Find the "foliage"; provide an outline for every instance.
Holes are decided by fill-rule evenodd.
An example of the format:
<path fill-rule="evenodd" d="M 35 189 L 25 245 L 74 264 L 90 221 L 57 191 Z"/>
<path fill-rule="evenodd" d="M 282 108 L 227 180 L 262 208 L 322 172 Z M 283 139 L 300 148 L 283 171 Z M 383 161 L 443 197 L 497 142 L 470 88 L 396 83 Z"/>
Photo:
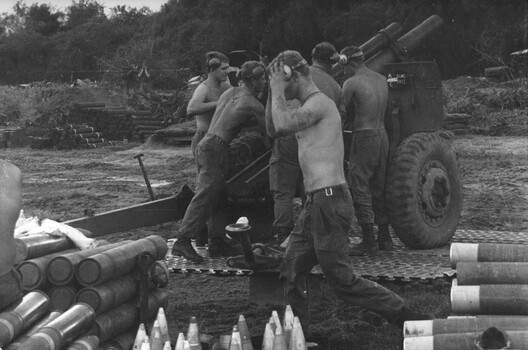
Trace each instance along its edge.
<path fill-rule="evenodd" d="M 54 12 L 50 6 L 46 4 L 37 5 L 36 3 L 28 7 L 19 2 L 16 6 L 17 16 L 25 18 L 26 28 L 31 31 L 34 31 L 40 34 L 47 36 L 57 33 L 60 29 L 62 20 L 65 15 L 61 12 Z"/>
<path fill-rule="evenodd" d="M 528 48 L 528 3 L 524 0 L 501 2 L 490 0 L 438 1 L 430 0 L 276 0 L 170 0 L 156 13 L 123 5 L 113 8 L 107 17 L 102 4 L 94 0 L 74 0 L 63 14 L 47 4 L 34 4 L 28 7 L 21 1 L 15 6 L 17 13 L 0 18 L 0 74 L 0 83 L 19 83 L 34 79 L 49 79 L 67 81 L 77 78 L 106 79 L 117 82 L 123 79 L 123 73 L 144 62 L 160 73 L 160 83 L 162 87 L 178 86 L 188 77 L 203 73 L 204 54 L 211 49 L 227 53 L 236 50 L 247 50 L 272 58 L 282 50 L 295 49 L 308 59 L 314 45 L 322 40 L 330 41 L 339 49 L 349 45 L 361 45 L 381 29 L 394 22 L 400 23 L 406 33 L 434 13 L 440 15 L 444 21 L 442 28 L 420 46 L 414 59 L 437 61 L 444 79 L 464 75 L 481 75 L 485 67 L 510 64 L 509 53 Z"/>

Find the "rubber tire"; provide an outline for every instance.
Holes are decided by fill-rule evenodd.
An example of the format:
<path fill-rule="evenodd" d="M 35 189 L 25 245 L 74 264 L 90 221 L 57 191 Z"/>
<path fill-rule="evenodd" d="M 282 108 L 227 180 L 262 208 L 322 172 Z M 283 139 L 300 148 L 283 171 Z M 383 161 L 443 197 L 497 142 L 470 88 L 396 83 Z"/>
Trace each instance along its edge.
<path fill-rule="evenodd" d="M 387 175 L 386 196 L 387 206 L 390 222 L 398 238 L 406 245 L 412 249 L 429 249 L 439 247 L 447 244 L 454 234 L 460 217 L 462 206 L 462 189 L 456 156 L 450 144 L 440 133 L 418 133 L 408 137 L 398 146 L 390 163 Z M 450 186 L 450 192 L 449 201 L 446 206 L 445 213 L 434 226 L 427 222 L 421 214 L 421 198 L 419 194 L 420 179 L 419 175 L 429 161 L 436 161 L 441 163 L 445 169 L 445 173 Z"/>

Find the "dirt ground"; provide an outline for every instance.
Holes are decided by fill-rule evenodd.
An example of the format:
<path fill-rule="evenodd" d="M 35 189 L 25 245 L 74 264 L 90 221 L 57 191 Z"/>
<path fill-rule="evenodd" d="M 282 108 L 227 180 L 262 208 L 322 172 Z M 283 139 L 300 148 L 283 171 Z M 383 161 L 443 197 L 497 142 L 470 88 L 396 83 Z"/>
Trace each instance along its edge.
<path fill-rule="evenodd" d="M 187 184 L 194 188 L 195 170 L 189 146 L 168 146 L 152 143 L 141 144 L 123 143 L 116 146 L 91 150 L 58 151 L 15 148 L 0 150 L 1 156 L 19 166 L 24 174 L 23 207 L 25 214 L 60 221 L 82 217 L 87 209 L 99 213 L 147 201 L 149 197 L 138 163 L 133 157 L 136 153 L 144 153 L 143 161 L 155 194 L 159 198 L 177 193 L 182 185 Z M 528 139 L 524 137 L 469 136 L 458 136 L 453 140 L 463 181 L 463 210 L 459 227 L 469 229 L 516 231 L 528 231 L 528 151 Z M 197 316 L 201 332 L 216 335 L 229 334 L 240 313 L 244 315 L 253 336 L 261 336 L 272 310 L 282 310 L 280 305 L 258 303 L 250 298 L 248 277 L 219 277 L 206 274 L 172 274 L 170 284 L 170 307 L 167 313 L 171 333 L 174 339 L 178 333 L 186 331 L 190 316 Z M 313 339 L 323 339 L 327 349 L 402 349 L 402 332 L 379 320 L 362 318 L 358 307 L 344 305 L 327 289 L 313 307 L 313 317 L 308 336 Z M 411 306 L 444 318 L 450 314 L 449 296 L 450 280 L 438 280 L 433 283 L 384 283 L 384 285 L 402 295 Z M 111 241 L 140 238 L 154 233 L 168 239 L 175 233 L 180 223 L 170 223 L 154 227 L 103 237 Z"/>

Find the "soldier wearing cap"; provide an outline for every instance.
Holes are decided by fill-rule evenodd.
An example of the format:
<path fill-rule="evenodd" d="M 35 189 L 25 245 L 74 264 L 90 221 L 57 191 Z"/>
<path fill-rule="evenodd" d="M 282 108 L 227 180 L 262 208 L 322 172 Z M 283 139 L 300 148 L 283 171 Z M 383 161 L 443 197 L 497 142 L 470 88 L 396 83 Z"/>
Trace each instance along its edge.
<path fill-rule="evenodd" d="M 261 63 L 256 61 L 248 61 L 243 64 L 239 72 L 241 82 L 239 86 L 228 89 L 220 97 L 207 132 L 197 146 L 196 153 L 198 168 L 198 181 L 196 192 L 187 209 L 181 224 L 177 239 L 172 249 L 173 255 L 178 255 L 197 263 L 203 262 L 203 258 L 196 252 L 191 244 L 191 239 L 196 238 L 208 219 L 209 239 L 209 244 L 208 248 L 210 257 L 235 255 L 239 253 L 227 242 L 224 230 L 214 230 L 215 226 L 211 220 L 214 220 L 214 213 L 222 210 L 218 206 L 219 200 L 225 189 L 227 177 L 229 173 L 229 163 L 228 159 L 229 145 L 233 139 L 254 117 L 265 133 L 264 107 L 257 97 L 265 88 L 267 83 L 265 66 Z"/>
<path fill-rule="evenodd" d="M 350 125 L 352 136 L 352 140 L 349 152 L 347 181 L 351 189 L 358 223 L 361 227 L 363 236 L 361 243 L 353 247 L 351 251 L 352 255 L 379 254 L 379 249 L 386 250 L 392 250 L 393 244 L 389 234 L 387 209 L 384 198 L 386 170 L 389 147 L 388 137 L 384 125 L 384 118 L 388 100 L 388 88 L 385 76 L 371 70 L 365 65 L 363 52 L 357 46 L 349 46 L 340 51 L 343 56 L 341 63 L 346 73 L 352 75 L 343 85 L 343 95 L 347 113 L 347 119 L 345 125 Z M 374 230 L 374 223 L 378 224 L 378 239 L 376 240 Z"/>

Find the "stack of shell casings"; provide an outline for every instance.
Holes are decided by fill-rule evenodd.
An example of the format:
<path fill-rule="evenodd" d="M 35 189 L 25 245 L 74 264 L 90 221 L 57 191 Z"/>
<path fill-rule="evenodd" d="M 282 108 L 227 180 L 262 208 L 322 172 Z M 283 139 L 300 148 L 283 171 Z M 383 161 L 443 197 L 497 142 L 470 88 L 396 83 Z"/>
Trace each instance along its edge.
<path fill-rule="evenodd" d="M 42 233 L 16 238 L 17 249 L 16 270 L 21 275 L 21 284 L 25 294 L 22 299 L 0 311 L 0 348 L 13 350 L 20 349 L 98 349 L 104 342 L 123 343 L 138 326 L 141 318 L 151 320 L 155 317 L 160 307 L 168 308 L 168 294 L 163 289 L 168 283 L 168 270 L 164 260 L 167 250 L 166 240 L 156 235 L 132 241 L 128 240 L 112 243 L 99 239 L 97 247 L 79 251 L 66 236 L 58 236 Z M 140 275 L 139 256 L 149 256 L 149 258 Z M 146 281 L 143 291 L 143 308 L 140 308 L 140 281 Z"/>

